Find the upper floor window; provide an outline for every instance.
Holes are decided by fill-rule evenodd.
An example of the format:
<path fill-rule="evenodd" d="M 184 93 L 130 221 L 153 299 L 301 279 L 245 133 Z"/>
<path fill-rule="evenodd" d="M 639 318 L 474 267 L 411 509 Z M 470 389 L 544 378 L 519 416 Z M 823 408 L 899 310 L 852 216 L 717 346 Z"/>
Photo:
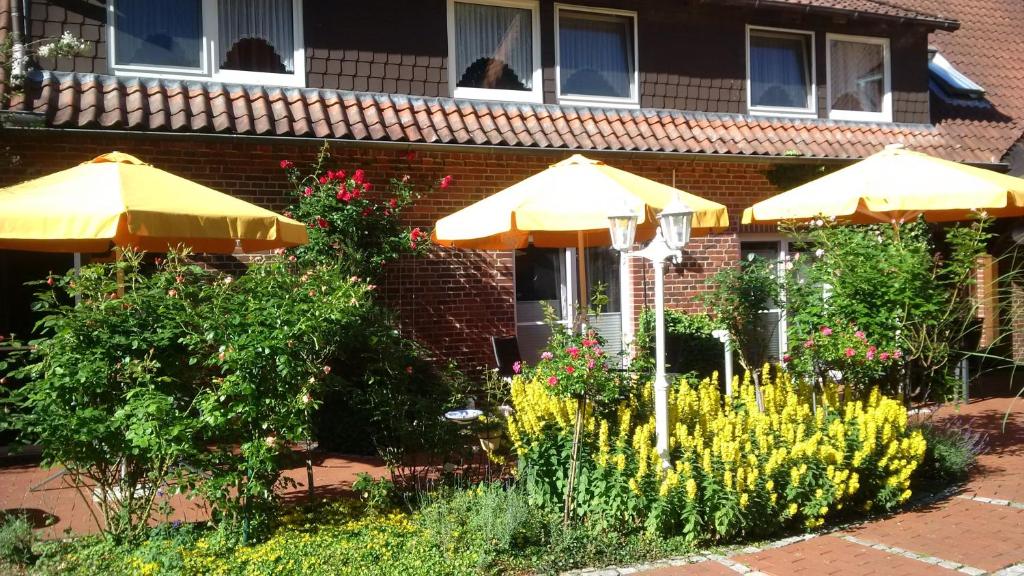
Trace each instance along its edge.
<path fill-rule="evenodd" d="M 556 70 L 559 102 L 565 104 L 604 104 L 638 106 L 638 86 L 635 12 L 556 5 Z"/>
<path fill-rule="evenodd" d="M 449 0 L 449 81 L 455 97 L 475 98 L 527 102 L 542 102 L 540 60 L 538 4 L 535 0 Z"/>
<path fill-rule="evenodd" d="M 110 56 L 114 73 L 171 77 L 206 77 L 229 82 L 275 84 L 301 86 L 305 85 L 301 19 L 301 0 L 110 0 L 108 6 Z"/>
<path fill-rule="evenodd" d="M 814 116 L 816 112 L 815 104 L 814 61 L 814 34 L 809 32 L 748 27 L 747 47 L 748 85 L 748 110 L 752 113 Z"/>
<path fill-rule="evenodd" d="M 830 106 L 829 116 L 834 119 L 892 121 L 889 41 L 885 38 L 863 37 L 831 34 L 827 36 L 828 101 Z"/>

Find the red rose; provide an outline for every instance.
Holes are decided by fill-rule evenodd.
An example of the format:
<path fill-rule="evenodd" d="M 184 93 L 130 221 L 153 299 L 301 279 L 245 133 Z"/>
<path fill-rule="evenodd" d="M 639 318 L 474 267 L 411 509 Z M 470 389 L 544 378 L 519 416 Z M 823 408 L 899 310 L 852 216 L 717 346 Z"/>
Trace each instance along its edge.
<path fill-rule="evenodd" d="M 362 210 L 362 216 L 367 217 L 365 216 L 369 216 L 372 212 L 373 211 L 372 207 L 368 206 Z"/>
<path fill-rule="evenodd" d="M 419 227 L 413 229 L 410 233 L 410 235 L 411 239 L 415 242 L 416 241 L 424 235 Z"/>
<path fill-rule="evenodd" d="M 366 182 L 363 187 L 365 191 L 369 192 L 373 187 L 372 183 Z"/>
<path fill-rule="evenodd" d="M 48 286 L 52 286 L 54 285 L 54 281 L 53 277 L 48 277 L 46 282 Z"/>
<path fill-rule="evenodd" d="M 321 185 L 325 185 L 327 183 L 328 179 L 326 176 L 321 176 L 318 180 Z"/>
<path fill-rule="evenodd" d="M 310 197 L 313 193 L 312 188 L 307 186 L 303 191 L 303 195 L 306 197 Z"/>
<path fill-rule="evenodd" d="M 281 160 L 280 163 L 280 167 L 283 169 L 289 169 L 293 167 L 295 165 L 289 160 Z"/>
<path fill-rule="evenodd" d="M 352 196 L 350 193 L 343 189 L 337 193 L 336 197 L 338 201 L 345 202 L 349 202 Z"/>
<path fill-rule="evenodd" d="M 365 179 L 365 172 L 361 169 L 357 169 L 353 176 L 353 180 L 357 183 L 362 184 Z"/>
<path fill-rule="evenodd" d="M 352 197 L 355 198 L 360 198 L 361 196 L 361 191 L 357 188 L 356 188 L 352 190 Z"/>
<path fill-rule="evenodd" d="M 293 218 L 293 215 L 291 211 L 286 210 L 286 211 L 283 212 L 283 216 L 284 216 L 287 218 Z"/>
<path fill-rule="evenodd" d="M 391 198 L 390 200 L 389 198 L 388 205 L 392 208 L 398 207 L 397 206 L 397 199 L 393 198 Z"/>
<path fill-rule="evenodd" d="M 329 224 L 327 220 L 322 217 L 317 217 L 317 226 L 322 229 L 324 229 L 328 228 Z"/>
<path fill-rule="evenodd" d="M 445 189 L 449 187 L 452 183 L 453 179 L 451 175 L 446 175 L 441 179 L 440 184 L 440 189 Z"/>
<path fill-rule="evenodd" d="M 340 180 L 345 178 L 345 173 L 343 170 L 339 170 L 335 172 L 335 178 Z"/>
<path fill-rule="evenodd" d="M 565 371 L 566 373 L 572 375 L 575 371 L 575 367 L 571 365 L 567 365 L 566 367 L 565 365 Z"/>
<path fill-rule="evenodd" d="M 405 370 L 407 374 L 411 374 L 413 373 L 413 369 L 412 366 L 407 366 L 406 365 Z"/>

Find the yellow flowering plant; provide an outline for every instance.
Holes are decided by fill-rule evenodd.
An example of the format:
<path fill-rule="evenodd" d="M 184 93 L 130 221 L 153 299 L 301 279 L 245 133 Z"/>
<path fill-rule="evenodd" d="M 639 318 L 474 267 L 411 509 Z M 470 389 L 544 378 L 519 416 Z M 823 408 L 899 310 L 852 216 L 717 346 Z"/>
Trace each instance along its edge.
<path fill-rule="evenodd" d="M 720 392 L 716 376 L 699 382 L 680 380 L 670 390 L 671 467 L 664 469 L 656 452 L 650 384 L 638 387 L 615 407 L 587 410 L 583 426 L 589 433 L 582 449 L 579 485 L 573 514 L 594 524 L 617 527 L 645 526 L 648 531 L 666 534 L 682 534 L 692 540 L 718 540 L 740 536 L 764 536 L 794 525 L 812 529 L 835 517 L 852 511 L 889 510 L 910 498 L 910 478 L 924 456 L 925 442 L 920 432 L 909 430 L 903 403 L 874 391 L 865 398 L 840 403 L 833 387 L 818 395 L 782 371 L 765 368 L 760 376 L 764 411 L 758 409 L 752 378 L 747 374 L 727 397 Z M 508 421 L 508 434 L 519 457 L 521 478 L 534 505 L 552 506 L 558 502 L 560 481 L 558 459 L 564 457 L 572 430 L 572 402 L 547 395 L 544 383 L 519 377 L 512 384 L 512 401 L 517 413 Z"/>

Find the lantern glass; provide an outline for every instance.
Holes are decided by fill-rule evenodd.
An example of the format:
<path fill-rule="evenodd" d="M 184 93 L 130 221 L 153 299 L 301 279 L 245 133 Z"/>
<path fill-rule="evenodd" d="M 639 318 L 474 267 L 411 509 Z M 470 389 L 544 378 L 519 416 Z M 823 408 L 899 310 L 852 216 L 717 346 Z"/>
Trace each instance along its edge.
<path fill-rule="evenodd" d="M 609 216 L 609 230 L 613 247 L 620 252 L 628 251 L 634 245 L 638 216 L 630 211 L 615 215 Z"/>
<path fill-rule="evenodd" d="M 676 198 L 666 207 L 659 216 L 660 223 L 663 235 L 668 246 L 673 249 L 679 249 L 685 246 L 690 240 L 692 225 L 693 211 Z"/>

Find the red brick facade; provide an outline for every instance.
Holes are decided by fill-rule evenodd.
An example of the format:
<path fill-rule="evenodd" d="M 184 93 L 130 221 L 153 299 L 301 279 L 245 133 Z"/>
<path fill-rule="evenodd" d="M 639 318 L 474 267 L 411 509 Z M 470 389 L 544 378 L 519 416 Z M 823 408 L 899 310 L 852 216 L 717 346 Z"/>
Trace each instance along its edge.
<path fill-rule="evenodd" d="M 313 141 L 187 136 L 103 134 L 69 131 L 8 133 L 7 141 L 17 156 L 17 164 L 0 169 L 0 187 L 65 168 L 112 150 L 127 152 L 161 168 L 280 212 L 288 205 L 287 186 L 278 164 L 284 157 L 300 163 L 313 159 L 320 143 Z M 467 367 L 491 363 L 487 337 L 515 332 L 515 302 L 512 252 L 463 251 L 439 249 L 427 257 L 395 263 L 381 289 L 385 300 L 397 311 L 404 331 L 441 355 Z M 409 225 L 429 227 L 439 218 L 506 187 L 566 156 L 568 152 L 544 153 L 517 151 L 450 151 L 418 150 L 414 161 L 406 160 L 406 147 L 377 148 L 335 142 L 331 150 L 343 168 L 364 167 L 370 180 L 378 183 L 407 174 L 417 183 L 428 184 L 449 173 L 456 183 L 449 189 L 431 191 L 409 214 Z M 705 279 L 720 267 L 738 259 L 737 224 L 741 208 L 776 192 L 766 179 L 767 163 L 678 159 L 639 155 L 606 155 L 601 157 L 610 164 L 668 184 L 674 181 L 678 188 L 729 205 L 733 229 L 723 234 L 695 239 L 682 265 L 670 267 L 665 281 L 669 307 L 694 310 L 693 296 L 701 290 Z M 632 261 L 634 315 L 653 302 L 653 276 L 649 263 Z"/>

